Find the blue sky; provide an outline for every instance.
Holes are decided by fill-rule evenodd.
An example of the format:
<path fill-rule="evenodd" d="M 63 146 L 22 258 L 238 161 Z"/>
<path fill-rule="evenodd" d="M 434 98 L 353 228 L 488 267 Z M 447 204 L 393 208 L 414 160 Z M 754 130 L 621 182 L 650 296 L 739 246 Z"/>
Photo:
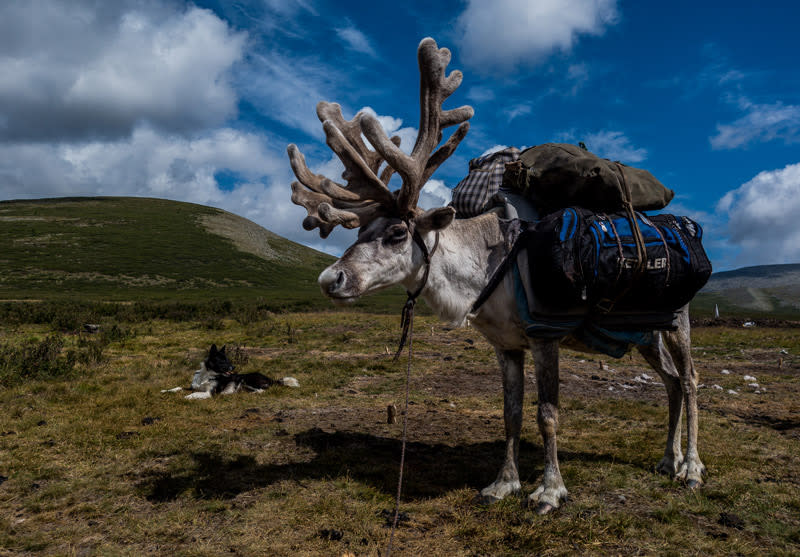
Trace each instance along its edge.
<path fill-rule="evenodd" d="M 415 52 L 421 38 L 431 36 L 454 53 L 450 68 L 464 71 L 464 83 L 445 106 L 473 105 L 470 135 L 426 187 L 422 201 L 428 207 L 447 203 L 450 191 L 466 172 L 468 160 L 500 145 L 524 146 L 553 141 L 583 142 L 597 154 L 648 169 L 678 194 L 667 210 L 696 218 L 706 228 L 706 247 L 718 271 L 750 265 L 800 262 L 800 73 L 796 26 L 800 18 L 800 3 L 789 1 L 638 2 L 615 0 L 538 0 L 362 2 L 319 0 L 197 1 L 146 0 L 109 2 L 12 1 L 0 3 L 0 199 L 84 195 L 130 195 L 162 197 L 212 205 L 241 214 L 286 237 L 332 253 L 340 253 L 354 237 L 353 231 L 338 230 L 324 241 L 299 226 L 306 212 L 289 201 L 292 176 L 285 153 L 286 143 L 298 143 L 313 169 L 337 180 L 343 168 L 326 147 L 314 105 L 322 99 L 341 103 L 348 118 L 361 109 L 373 110 L 388 131 L 402 136 L 405 147 L 413 144 L 418 120 L 418 75 Z"/>

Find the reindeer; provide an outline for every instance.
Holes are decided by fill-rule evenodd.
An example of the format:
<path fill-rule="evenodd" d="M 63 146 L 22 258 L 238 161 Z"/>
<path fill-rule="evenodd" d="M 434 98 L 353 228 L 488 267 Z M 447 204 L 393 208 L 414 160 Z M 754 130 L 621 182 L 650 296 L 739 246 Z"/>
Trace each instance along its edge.
<path fill-rule="evenodd" d="M 320 102 L 316 108 L 329 146 L 344 164 L 345 187 L 310 171 L 295 144 L 287 146 L 291 165 L 298 180 L 292 183 L 292 201 L 308 210 L 302 226 L 307 230 L 318 228 L 323 239 L 338 225 L 358 231 L 357 239 L 337 261 L 320 273 L 318 281 L 323 293 L 338 303 L 345 303 L 394 285 L 403 285 L 413 298 L 420 295 L 442 320 L 458 327 L 468 321 L 492 343 L 501 370 L 504 394 L 505 458 L 495 481 L 480 491 L 479 500 L 487 504 L 521 492 L 518 463 L 520 432 L 522 424 L 525 350 L 532 352 L 538 393 L 537 422 L 544 444 L 544 471 L 539 486 L 528 497 L 528 503 L 541 515 L 559 507 L 568 493 L 561 476 L 557 454 L 559 378 L 559 340 L 528 338 L 514 304 L 511 279 L 507 275 L 482 306 L 473 312 L 473 304 L 508 251 L 505 235 L 507 223 L 492 212 L 468 219 L 455 219 L 455 209 L 446 206 L 425 211 L 416 206 L 422 187 L 465 137 L 474 110 L 468 105 L 445 111 L 441 104 L 459 87 L 463 75 L 457 70 L 445 75 L 451 56 L 448 48 L 439 49 L 433 38 L 423 39 L 418 47 L 421 116 L 418 137 L 409 156 L 400 149 L 400 137 L 388 138 L 375 116 L 361 111 L 351 121 L 344 120 L 339 104 Z M 666 450 L 656 469 L 693 487 L 701 485 L 705 469 L 698 454 L 697 375 L 690 352 L 690 326 L 686 306 L 679 311 L 676 331 L 656 331 L 654 343 L 637 348 L 664 381 L 668 397 L 669 417 Z M 686 455 L 681 451 L 681 420 L 685 407 L 688 431 Z M 403 181 L 399 191 L 391 192 L 388 184 L 395 171 Z M 443 128 L 459 125 L 441 147 Z"/>

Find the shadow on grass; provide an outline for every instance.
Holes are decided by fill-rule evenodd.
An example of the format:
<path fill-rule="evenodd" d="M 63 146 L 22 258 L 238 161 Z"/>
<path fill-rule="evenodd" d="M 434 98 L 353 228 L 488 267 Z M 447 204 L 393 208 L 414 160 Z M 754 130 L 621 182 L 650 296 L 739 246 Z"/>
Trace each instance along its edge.
<path fill-rule="evenodd" d="M 180 470 L 152 472 L 139 483 L 138 488 L 148 500 L 155 502 L 172 501 L 184 494 L 197 499 L 230 499 L 241 493 L 268 486 L 283 480 L 333 479 L 345 476 L 365 483 L 386 494 L 395 494 L 400 452 L 400 440 L 355 432 L 326 432 L 316 427 L 294 436 L 297 446 L 313 449 L 315 456 L 309 461 L 277 465 L 259 464 L 253 456 L 242 454 L 230 456 L 203 452 L 192 453 L 193 465 Z M 420 442 L 407 443 L 403 493 L 404 499 L 414 500 L 438 496 L 448 491 L 461 488 L 482 489 L 494 479 L 502 461 L 504 442 L 496 441 L 453 446 Z M 529 473 L 528 479 L 536 479 L 542 472 L 542 448 L 522 440 L 520 450 L 520 468 Z M 621 462 L 617 456 L 592 453 L 577 453 L 559 452 L 560 461 Z"/>

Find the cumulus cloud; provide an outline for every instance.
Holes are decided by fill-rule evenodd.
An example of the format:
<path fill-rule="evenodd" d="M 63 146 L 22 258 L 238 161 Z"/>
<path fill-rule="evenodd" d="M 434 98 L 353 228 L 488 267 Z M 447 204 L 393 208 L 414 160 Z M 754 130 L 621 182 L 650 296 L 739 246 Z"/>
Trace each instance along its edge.
<path fill-rule="evenodd" d="M 713 149 L 733 149 L 743 147 L 756 142 L 766 142 L 774 140 L 782 140 L 788 143 L 800 142 L 800 105 L 786 105 L 779 101 L 772 104 L 755 104 L 743 97 L 736 102 L 745 114 L 730 124 L 717 124 L 717 133 L 709 139 Z"/>
<path fill-rule="evenodd" d="M 185 132 L 221 124 L 235 113 L 237 96 L 229 82 L 229 69 L 242 55 L 246 35 L 234 32 L 212 12 L 191 6 L 185 12 L 172 10 L 154 3 L 104 3 L 101 8 L 87 3 L 36 2 L 32 3 L 2 3 L 0 9 L 0 85 L 0 141 L 58 141 L 66 139 L 116 138 L 128 135 L 141 123 L 175 132 Z"/>
<path fill-rule="evenodd" d="M 599 35 L 617 20 L 616 0 L 539 0 L 535 2 L 528 0 L 497 0 L 491 3 L 480 0 L 468 0 L 466 8 L 459 18 L 456 25 L 461 58 L 468 65 L 485 73 L 506 73 L 517 67 L 536 64 L 556 50 L 568 51 L 582 34 Z"/>
<path fill-rule="evenodd" d="M 281 145 L 274 145 L 264 136 L 223 127 L 191 138 L 181 138 L 152 129 L 140 127 L 128 138 L 122 140 L 51 144 L 36 143 L 0 145 L 0 199 L 55 197 L 71 195 L 94 195 L 155 197 L 193 202 L 225 209 L 250 219 L 281 235 L 296 241 L 311 240 L 299 226 L 306 212 L 290 202 L 291 174 Z M 240 180 L 230 192 L 222 190 L 216 174 L 229 170 L 235 171 Z"/>
<path fill-rule="evenodd" d="M 114 195 L 159 197 L 216 206 L 244 216 L 292 240 L 338 255 L 354 240 L 354 232 L 338 228 L 325 242 L 300 227 L 306 210 L 291 203 L 289 184 L 292 180 L 282 133 L 305 133 L 322 140 L 323 132 L 314 110 L 317 101 L 353 88 L 347 70 L 330 64 L 312 50 L 292 48 L 291 42 L 310 32 L 301 21 L 316 14 L 311 0 L 248 0 L 218 7 L 220 15 L 179 0 L 121 0 L 114 2 L 38 0 L 0 3 L 0 199 L 15 199 L 83 195 Z M 341 181 L 342 165 L 320 141 L 308 150 L 310 166 L 316 171 Z M 388 134 L 402 137 L 401 148 L 408 154 L 416 141 L 417 130 L 395 117 L 377 115 L 369 106 Z M 367 37 L 347 22 L 339 30 L 339 38 L 349 50 L 366 54 L 375 50 Z M 422 191 L 423 206 L 441 206 L 449 202 L 449 189 L 439 180 L 431 180 Z M 264 117 L 274 121 L 269 136 L 257 127 Z M 236 114 L 239 107 L 246 111 L 246 116 Z"/>
<path fill-rule="evenodd" d="M 751 265 L 783 263 L 795 263 L 800 261 L 800 230 L 797 226 L 797 216 L 800 212 L 800 162 L 778 170 L 764 171 L 738 188 L 727 193 L 717 204 L 717 211 L 727 219 L 726 233 L 730 244 L 739 248 L 738 261 Z"/>
<path fill-rule="evenodd" d="M 427 182 L 421 191 L 418 205 L 425 210 L 438 207 L 443 207 L 449 204 L 452 198 L 452 190 L 446 186 L 443 180 L 433 179 Z"/>
<path fill-rule="evenodd" d="M 509 147 L 508 145 L 496 144 L 482 152 L 479 156 L 478 158 L 483 157 L 488 155 L 508 148 Z"/>

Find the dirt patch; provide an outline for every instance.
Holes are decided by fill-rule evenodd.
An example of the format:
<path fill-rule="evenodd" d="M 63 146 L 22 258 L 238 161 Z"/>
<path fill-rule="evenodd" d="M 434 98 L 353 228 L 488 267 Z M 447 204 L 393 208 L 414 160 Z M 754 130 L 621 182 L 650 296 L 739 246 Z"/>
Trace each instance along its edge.
<path fill-rule="evenodd" d="M 270 243 L 279 237 L 251 221 L 227 212 L 220 212 L 216 214 L 202 216 L 199 220 L 203 227 L 208 231 L 223 237 L 231 241 L 237 249 L 267 260 L 276 260 L 280 255 L 270 247 Z M 280 258 L 289 262 L 295 261 L 284 253 Z"/>

